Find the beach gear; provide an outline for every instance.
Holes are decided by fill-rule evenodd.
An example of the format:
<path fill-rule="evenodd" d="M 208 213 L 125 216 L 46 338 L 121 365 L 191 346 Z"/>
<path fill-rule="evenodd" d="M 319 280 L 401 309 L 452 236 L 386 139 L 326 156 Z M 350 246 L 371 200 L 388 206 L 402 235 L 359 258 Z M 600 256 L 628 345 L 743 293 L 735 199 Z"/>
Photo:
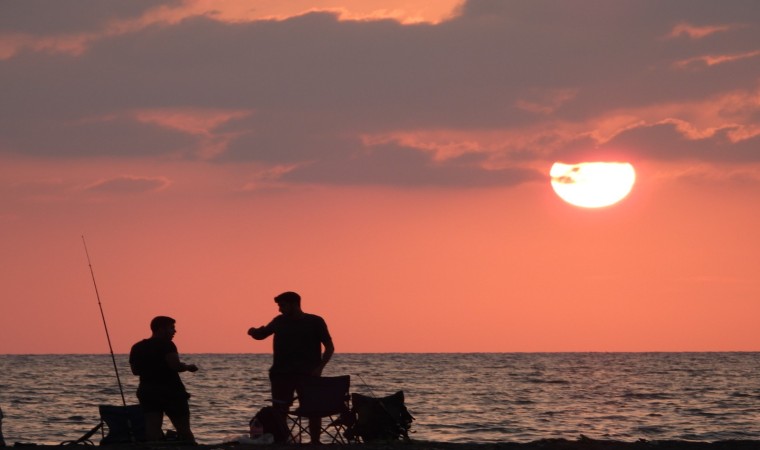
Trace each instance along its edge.
<path fill-rule="evenodd" d="M 99 405 L 99 411 L 102 422 L 105 423 L 104 432 L 105 435 L 101 441 L 101 445 L 138 442 L 145 440 L 145 421 L 142 409 L 139 405 L 118 406 L 106 405 Z"/>
<path fill-rule="evenodd" d="M 254 416 L 249 423 L 249 434 L 250 438 L 254 439 L 264 434 L 264 428 L 262 423 L 258 417 Z"/>
<path fill-rule="evenodd" d="M 265 406 L 258 411 L 249 422 L 249 425 L 251 429 L 250 438 L 258 438 L 252 434 L 254 433 L 255 422 L 259 423 L 261 427 L 261 435 L 272 435 L 274 442 L 280 443 L 285 442 L 289 439 L 290 435 L 287 429 L 283 429 L 281 423 L 277 418 L 275 410 L 272 406 Z"/>
<path fill-rule="evenodd" d="M 100 445 L 131 443 L 145 441 L 144 416 L 141 407 L 137 405 L 121 406 L 99 405 L 100 422 L 89 431 L 79 438 L 75 440 L 64 441 L 60 445 L 94 445 L 91 438 L 99 431 L 101 438 Z"/>
<path fill-rule="evenodd" d="M 404 403 L 404 391 L 399 391 L 394 394 L 386 397 L 380 398 L 371 397 L 355 393 L 351 394 L 352 412 L 354 416 L 354 421 L 348 432 L 350 438 L 360 438 L 362 442 L 391 441 L 402 439 L 406 442 L 410 440 L 408 434 L 414 418 L 408 411 Z"/>
<path fill-rule="evenodd" d="M 304 379 L 303 383 L 300 387 L 298 397 L 299 407 L 287 414 L 290 421 L 290 443 L 302 444 L 303 435 L 309 435 L 309 417 L 318 417 L 323 419 L 320 429 L 320 434 L 329 437 L 329 443 L 347 444 L 352 441 L 345 436 L 346 429 L 351 425 L 351 416 L 349 403 L 350 399 L 349 389 L 350 385 L 350 375 L 329 377 L 309 377 Z"/>
<path fill-rule="evenodd" d="M 87 259 L 88 264 L 99 308 L 106 336 L 112 362 L 123 406 L 127 409 L 127 404 L 116 361 L 104 313 L 92 265 L 89 254 L 84 235 L 82 235 L 82 240 Z"/>
<path fill-rule="evenodd" d="M 265 433 L 255 438 L 252 438 L 246 435 L 230 436 L 224 439 L 222 443 L 225 444 L 232 444 L 255 445 L 269 445 L 275 443 L 273 435 L 268 433 Z"/>
<path fill-rule="evenodd" d="M 64 441 L 60 445 L 64 446 L 67 445 L 95 445 L 90 438 L 96 433 L 103 428 L 103 422 L 100 422 L 94 427 L 89 431 L 79 438 L 75 440 Z"/>

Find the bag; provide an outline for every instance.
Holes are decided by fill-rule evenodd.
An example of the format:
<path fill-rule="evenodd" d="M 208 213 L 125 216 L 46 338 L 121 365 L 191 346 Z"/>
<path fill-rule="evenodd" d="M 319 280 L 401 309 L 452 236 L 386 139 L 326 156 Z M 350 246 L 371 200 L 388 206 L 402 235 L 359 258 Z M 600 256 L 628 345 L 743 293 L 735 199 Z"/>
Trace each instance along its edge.
<path fill-rule="evenodd" d="M 272 406 L 265 406 L 258 411 L 249 422 L 249 425 L 253 425 L 256 420 L 261 425 L 263 434 L 271 434 L 274 438 L 274 443 L 286 443 L 290 435 L 284 423 L 277 417 L 277 413 Z"/>
<path fill-rule="evenodd" d="M 145 423 L 144 414 L 142 408 L 138 405 L 117 406 L 111 405 L 99 405 L 98 407 L 101 420 L 106 424 L 107 433 L 100 442 L 101 445 L 128 443 L 145 440 Z"/>
<path fill-rule="evenodd" d="M 404 404 L 404 396 L 403 391 L 399 391 L 392 395 L 382 398 L 374 398 L 355 393 L 351 394 L 352 410 L 354 417 L 354 424 L 347 432 L 349 438 L 360 437 L 364 443 L 375 441 L 409 440 L 408 433 L 414 418 L 408 411 Z"/>

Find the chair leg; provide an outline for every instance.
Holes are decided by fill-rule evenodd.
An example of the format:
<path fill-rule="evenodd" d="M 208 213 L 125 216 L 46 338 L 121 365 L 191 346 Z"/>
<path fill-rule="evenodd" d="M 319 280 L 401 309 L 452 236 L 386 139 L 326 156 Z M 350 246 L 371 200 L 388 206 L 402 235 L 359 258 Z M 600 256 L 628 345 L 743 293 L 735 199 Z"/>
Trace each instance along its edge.
<path fill-rule="evenodd" d="M 289 433 L 290 435 L 287 442 L 294 444 L 303 444 L 303 435 L 308 434 L 308 430 L 304 427 L 301 416 L 287 415 L 289 422 L 290 420 Z"/>
<path fill-rule="evenodd" d="M 310 438 L 310 443 L 320 443 L 320 437 L 322 433 L 322 427 L 321 425 L 322 421 L 321 417 L 308 417 L 308 430 Z"/>
<path fill-rule="evenodd" d="M 349 442 L 345 436 L 346 426 L 342 423 L 340 423 L 340 418 L 336 418 L 332 416 L 328 417 L 329 421 L 327 425 L 321 428 L 323 434 L 327 435 L 331 439 L 330 443 L 337 444 L 348 444 Z"/>
<path fill-rule="evenodd" d="M 311 436 L 309 442 L 314 442 L 312 430 L 312 425 L 309 418 L 289 414 L 288 418 L 290 422 L 290 435 L 288 443 L 295 444 L 302 444 L 304 441 L 303 435 Z M 320 435 L 327 436 L 323 443 L 336 444 L 348 444 L 349 442 L 344 435 L 345 430 L 345 426 L 337 421 L 338 419 L 328 416 L 326 419 L 327 425 L 321 426 L 321 419 L 318 429 Z"/>

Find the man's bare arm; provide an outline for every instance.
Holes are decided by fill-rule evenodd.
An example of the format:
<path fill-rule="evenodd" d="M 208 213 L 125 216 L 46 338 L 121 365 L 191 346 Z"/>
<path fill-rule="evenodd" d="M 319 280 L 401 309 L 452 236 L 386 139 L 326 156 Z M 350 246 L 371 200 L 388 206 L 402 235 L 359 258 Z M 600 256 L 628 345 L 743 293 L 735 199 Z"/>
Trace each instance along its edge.
<path fill-rule="evenodd" d="M 321 374 L 324 368 L 330 360 L 334 353 L 335 349 L 332 341 L 328 341 L 323 343 L 324 347 L 325 347 L 324 351 L 322 355 L 322 359 L 320 364 L 314 372 L 313 375 L 317 376 L 321 376 Z"/>
<path fill-rule="evenodd" d="M 257 327 L 251 327 L 248 331 L 248 335 L 257 340 L 262 340 L 268 337 L 274 333 L 268 325 L 267 326 Z"/>
<path fill-rule="evenodd" d="M 177 353 L 170 353 L 166 355 L 166 360 L 170 368 L 178 372 L 186 372 L 184 371 L 194 372 L 198 370 L 197 366 L 193 364 L 186 364 L 181 362 Z"/>

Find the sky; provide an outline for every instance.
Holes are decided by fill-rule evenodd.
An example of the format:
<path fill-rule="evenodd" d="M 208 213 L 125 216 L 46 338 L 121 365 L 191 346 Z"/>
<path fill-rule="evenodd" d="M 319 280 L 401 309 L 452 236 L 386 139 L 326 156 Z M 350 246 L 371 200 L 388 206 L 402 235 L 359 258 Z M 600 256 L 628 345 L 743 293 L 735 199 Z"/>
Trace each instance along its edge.
<path fill-rule="evenodd" d="M 180 353 L 270 353 L 272 341 L 254 341 L 245 334 L 249 327 L 264 325 L 278 313 L 272 297 L 288 289 L 301 293 L 304 311 L 324 316 L 339 352 L 760 351 L 760 295 L 760 3 L 754 0 L 623 0 L 313 1 L 1 0 L 0 17 L 0 353 L 105 353 L 109 351 L 98 304 L 100 299 L 115 353 L 127 353 L 133 343 L 148 336 L 150 318 L 164 314 L 176 318 Z M 592 161 L 630 162 L 636 170 L 636 183 L 628 197 L 609 207 L 588 210 L 564 202 L 553 192 L 548 171 L 554 162 L 575 163 Z M 99 294 L 98 300 L 84 249 L 84 235 Z"/>

